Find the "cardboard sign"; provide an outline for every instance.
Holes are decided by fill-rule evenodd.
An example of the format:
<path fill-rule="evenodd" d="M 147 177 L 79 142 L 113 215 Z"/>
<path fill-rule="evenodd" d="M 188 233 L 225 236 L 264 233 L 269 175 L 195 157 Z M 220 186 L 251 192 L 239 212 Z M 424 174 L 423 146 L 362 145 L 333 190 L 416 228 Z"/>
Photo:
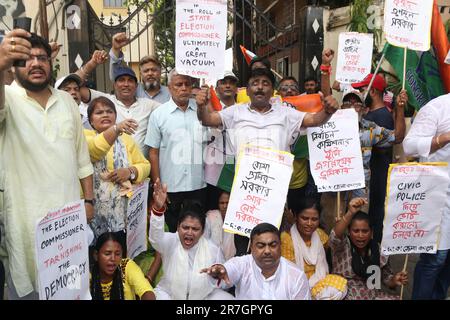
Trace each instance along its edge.
<path fill-rule="evenodd" d="M 175 61 L 177 72 L 197 78 L 210 79 L 219 79 L 223 77 L 225 64 L 225 51 L 227 28 L 227 0 L 177 0 L 176 5 L 176 57 Z"/>
<path fill-rule="evenodd" d="M 310 169 L 319 192 L 334 192 L 358 189 L 365 187 L 365 182 L 360 141 L 359 136 L 358 116 L 354 109 L 348 109 L 344 110 L 339 110 L 331 117 L 329 121 L 321 126 L 307 129 L 308 142 L 310 161 Z"/>
<path fill-rule="evenodd" d="M 90 300 L 91 298 L 89 287 L 89 269 L 87 235 L 87 223 L 84 202 L 81 200 L 65 205 L 64 207 L 50 211 L 43 219 L 37 222 L 36 229 L 36 245 L 37 265 L 39 289 L 39 296 L 41 300 Z"/>
<path fill-rule="evenodd" d="M 338 56 L 336 74 L 336 80 L 342 83 L 353 83 L 361 81 L 370 73 L 373 49 L 373 34 L 368 34 L 353 32 L 346 33 L 340 33 L 339 37 Z"/>
<path fill-rule="evenodd" d="M 133 185 L 133 196 L 128 200 L 127 215 L 127 255 L 132 259 L 139 255 L 142 252 L 147 250 L 147 200 L 149 184 L 149 179 L 148 179 L 137 185 Z"/>
<path fill-rule="evenodd" d="M 406 47 L 412 50 L 421 51 L 428 51 L 430 48 L 430 37 L 432 17 L 433 0 L 422 0 L 418 1 L 408 0 L 386 0 L 384 12 L 384 31 L 386 39 L 392 45 L 400 47 Z"/>
<path fill-rule="evenodd" d="M 386 255 L 416 253 L 435 253 L 437 249 L 441 220 L 447 197 L 446 193 L 450 182 L 446 163 L 407 163 L 403 164 L 391 164 L 389 168 L 386 203 L 386 210 L 381 248 L 382 253 Z"/>
<path fill-rule="evenodd" d="M 225 231 L 238 234 L 249 237 L 253 228 L 260 223 L 265 222 L 270 223 L 279 228 L 284 210 L 288 188 L 293 169 L 293 155 L 286 152 L 263 148 L 247 145 L 241 149 L 238 159 L 235 176 L 225 219 L 223 227 Z"/>

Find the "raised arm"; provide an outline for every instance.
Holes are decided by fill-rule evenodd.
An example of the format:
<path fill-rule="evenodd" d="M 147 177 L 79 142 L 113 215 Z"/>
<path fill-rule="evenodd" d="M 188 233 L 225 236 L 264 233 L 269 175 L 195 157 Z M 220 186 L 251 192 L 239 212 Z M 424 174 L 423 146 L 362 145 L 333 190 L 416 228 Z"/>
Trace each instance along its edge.
<path fill-rule="evenodd" d="M 327 122 L 332 115 L 339 109 L 339 105 L 337 101 L 334 97 L 330 95 L 324 98 L 323 101 L 324 108 L 320 111 L 316 113 L 307 113 L 304 118 L 302 125 L 303 128 L 319 126 Z"/>
<path fill-rule="evenodd" d="M 334 228 L 334 231 L 337 238 L 342 239 L 343 239 L 345 232 L 349 225 L 353 216 L 360 210 L 363 205 L 367 204 L 367 200 L 363 198 L 355 198 L 350 201 L 350 202 L 348 206 L 348 210 L 346 214 L 344 215 L 342 219 L 337 222 Z"/>
<path fill-rule="evenodd" d="M 108 59 L 108 54 L 103 50 L 95 50 L 90 60 L 83 66 L 75 72 L 83 81 L 86 81 L 90 74 L 96 69 L 98 65 L 105 63 Z"/>
<path fill-rule="evenodd" d="M 10 32 L 5 36 L 0 44 L 0 110 L 3 110 L 5 104 L 4 81 L 4 72 L 10 68 L 13 64 L 15 60 L 27 60 L 31 53 L 31 45 L 29 41 L 23 38 L 28 38 L 32 35 L 25 30 L 19 29 L 15 29 Z"/>
<path fill-rule="evenodd" d="M 395 139 L 394 143 L 397 144 L 402 143 L 403 140 L 405 136 L 406 125 L 405 121 L 404 112 L 404 108 L 406 105 L 408 101 L 408 96 L 406 90 L 402 90 L 399 95 L 398 95 L 396 100 L 395 119 Z"/>
<path fill-rule="evenodd" d="M 112 46 L 110 52 L 110 67 L 109 71 L 110 79 L 112 82 L 114 79 L 114 73 L 116 68 L 122 64 L 123 58 L 122 48 L 129 43 L 129 38 L 127 37 L 125 32 L 115 34 L 112 38 Z"/>
<path fill-rule="evenodd" d="M 330 70 L 329 72 L 323 71 L 321 71 L 321 92 L 323 93 L 324 97 L 331 95 L 330 79 L 331 73 L 331 69 Z M 331 63 L 334 57 L 334 51 L 331 49 L 324 49 L 322 55 L 322 65 L 325 67 L 332 68 L 331 67 Z"/>
<path fill-rule="evenodd" d="M 196 97 L 197 109 L 197 113 L 199 121 L 201 121 L 202 125 L 207 126 L 214 127 L 218 127 L 222 125 L 222 119 L 217 111 L 212 111 L 212 107 L 210 106 L 210 102 L 208 96 L 209 92 L 207 91 L 210 89 L 203 87 Z"/>

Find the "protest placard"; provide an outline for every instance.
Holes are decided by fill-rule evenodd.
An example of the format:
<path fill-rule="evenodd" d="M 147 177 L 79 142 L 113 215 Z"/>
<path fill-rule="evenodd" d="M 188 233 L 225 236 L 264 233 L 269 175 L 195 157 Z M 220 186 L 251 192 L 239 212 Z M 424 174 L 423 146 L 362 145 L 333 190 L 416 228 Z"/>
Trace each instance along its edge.
<path fill-rule="evenodd" d="M 176 5 L 176 54 L 175 63 L 178 73 L 188 75 L 196 78 L 211 79 L 219 79 L 223 77 L 225 61 L 224 57 L 225 51 L 227 28 L 227 0 L 177 0 Z"/>
<path fill-rule="evenodd" d="M 67 204 L 62 208 L 51 210 L 43 219 L 38 221 L 36 225 L 36 259 L 38 275 L 39 291 L 39 298 L 42 300 L 91 300 L 89 288 L 89 269 L 87 235 L 87 226 L 85 209 L 83 201 L 82 200 Z"/>
<path fill-rule="evenodd" d="M 391 164 L 389 168 L 384 225 L 381 250 L 384 255 L 418 253 L 436 253 L 442 214 L 447 198 L 446 194 L 450 180 L 447 168 L 448 163 L 407 163 L 403 164 Z"/>
<path fill-rule="evenodd" d="M 128 200 L 127 215 L 127 255 L 132 259 L 139 255 L 142 252 L 147 250 L 147 199 L 149 184 L 149 179 L 144 180 L 141 184 L 133 185 L 133 196 Z"/>
<path fill-rule="evenodd" d="M 336 80 L 342 83 L 353 83 L 361 81 L 370 73 L 372 60 L 373 44 L 373 34 L 369 34 L 353 32 L 339 33 L 338 57 L 336 71 Z"/>
<path fill-rule="evenodd" d="M 403 0 L 386 0 L 384 12 L 384 31 L 386 39 L 389 43 L 395 46 L 408 48 L 412 50 L 421 51 L 428 51 L 430 48 L 430 35 L 432 16 L 433 0 L 423 0 L 419 1 Z"/>
<path fill-rule="evenodd" d="M 225 231 L 234 233 L 249 237 L 252 229 L 258 224 L 264 222 L 270 223 L 279 228 L 284 210 L 284 207 L 293 168 L 293 155 L 289 153 L 266 148 L 261 148 L 254 146 L 247 145 L 240 150 L 236 168 L 236 172 L 225 219 L 223 227 Z"/>
<path fill-rule="evenodd" d="M 310 169 L 319 192 L 334 192 L 358 189 L 365 187 L 364 173 L 359 135 L 358 116 L 354 109 L 347 109 L 343 110 L 339 110 L 324 124 L 318 127 L 308 128 L 307 131 L 310 162 Z"/>

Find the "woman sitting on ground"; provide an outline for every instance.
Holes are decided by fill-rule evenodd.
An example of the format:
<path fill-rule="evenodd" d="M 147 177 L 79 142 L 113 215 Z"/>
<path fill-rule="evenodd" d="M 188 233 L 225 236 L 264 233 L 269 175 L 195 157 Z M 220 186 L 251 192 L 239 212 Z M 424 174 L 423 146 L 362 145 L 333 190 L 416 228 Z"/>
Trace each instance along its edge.
<path fill-rule="evenodd" d="M 94 130 L 84 130 L 89 149 L 91 160 L 94 166 L 94 187 L 95 201 L 94 205 L 95 213 L 94 218 L 90 224 L 96 238 L 105 232 L 119 232 L 125 244 L 126 220 L 126 215 L 128 200 L 132 190 L 132 183 L 139 183 L 149 176 L 150 169 L 150 163 L 142 154 L 138 146 L 130 135 L 134 133 L 137 128 L 137 122 L 131 118 L 116 124 L 117 113 L 114 103 L 106 97 L 99 97 L 91 101 L 87 111 L 89 121 Z"/>
<path fill-rule="evenodd" d="M 281 250 L 282 256 L 298 265 L 305 273 L 308 279 L 313 299 L 319 300 L 338 300 L 343 299 L 346 293 L 346 279 L 335 275 L 329 275 L 329 270 L 325 252 L 328 240 L 328 236 L 323 230 L 319 228 L 320 214 L 321 209 L 314 198 L 302 198 L 294 210 L 295 218 L 295 222 L 291 227 L 289 232 L 282 232 L 281 237 Z"/>
<path fill-rule="evenodd" d="M 375 277 L 381 274 L 381 279 L 385 285 L 391 289 L 407 284 L 408 280 L 408 274 L 402 271 L 395 274 L 392 271 L 389 262 L 388 257 L 380 254 L 380 246 L 372 238 L 372 227 L 367 213 L 360 211 L 360 208 L 368 202 L 362 198 L 355 198 L 350 201 L 347 213 L 343 217 L 336 225 L 330 234 L 329 245 L 332 250 L 333 264 L 333 273 L 338 274 L 346 278 L 348 282 L 348 293 L 345 300 L 388 300 L 397 299 L 400 297 L 383 292 L 380 288 L 370 288 L 366 285 L 370 284 L 375 287 L 381 282 Z M 344 234 L 348 228 L 348 235 Z"/>
<path fill-rule="evenodd" d="M 201 206 L 194 204 L 186 204 L 179 216 L 176 233 L 164 232 L 164 220 L 165 204 L 167 197 L 167 185 L 161 186 L 159 179 L 154 183 L 153 204 L 151 212 L 149 238 L 151 245 L 161 254 L 163 263 L 163 276 L 155 289 L 156 299 L 161 300 L 225 300 L 234 299 L 231 295 L 222 290 L 213 287 L 206 274 L 201 274 L 200 270 L 217 263 L 221 264 L 225 261 L 221 251 L 214 243 L 202 236 L 205 225 L 205 216 L 201 211 Z"/>
<path fill-rule="evenodd" d="M 116 233 L 107 232 L 99 236 L 95 245 L 94 258 L 95 262 L 92 269 L 90 289 L 93 300 L 135 300 L 137 295 L 142 300 L 155 300 L 155 295 L 151 286 L 138 266 L 133 260 L 127 259 L 122 259 L 123 249 L 119 238 Z"/>
<path fill-rule="evenodd" d="M 223 231 L 223 225 L 225 218 L 230 195 L 227 191 L 221 191 L 218 202 L 218 210 L 211 210 L 207 212 L 206 217 L 206 222 L 204 234 L 204 237 L 211 240 L 214 244 L 221 248 L 224 255 L 226 261 L 235 256 L 236 252 L 234 241 L 234 234 Z"/>

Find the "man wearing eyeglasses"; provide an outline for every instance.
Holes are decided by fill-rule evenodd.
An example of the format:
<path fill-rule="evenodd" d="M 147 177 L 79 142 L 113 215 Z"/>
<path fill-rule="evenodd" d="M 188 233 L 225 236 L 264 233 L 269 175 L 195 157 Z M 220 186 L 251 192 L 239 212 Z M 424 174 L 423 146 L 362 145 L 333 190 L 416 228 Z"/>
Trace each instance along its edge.
<path fill-rule="evenodd" d="M 284 77 L 280 82 L 278 89 L 279 95 L 283 98 L 287 96 L 296 96 L 300 94 L 298 81 L 293 77 Z"/>
<path fill-rule="evenodd" d="M 0 248 L 0 254 L 3 260 L 8 256 L 8 299 L 38 299 L 35 253 L 35 230 L 37 221 L 47 215 L 50 210 L 80 199 L 80 183 L 86 201 L 85 205 L 87 220 L 92 220 L 94 213 L 92 202 L 94 198 L 92 176 L 93 170 L 77 106 L 72 97 L 66 92 L 54 89 L 50 84 L 51 78 L 51 49 L 47 41 L 43 38 L 20 29 L 9 32 L 0 45 L 0 151 L 0 186 L 2 203 L 0 201 L 0 227 L 4 227 L 4 243 Z M 4 71 L 11 67 L 16 60 L 25 60 L 25 66 L 15 68 L 16 81 L 9 86 L 3 86 Z"/>

